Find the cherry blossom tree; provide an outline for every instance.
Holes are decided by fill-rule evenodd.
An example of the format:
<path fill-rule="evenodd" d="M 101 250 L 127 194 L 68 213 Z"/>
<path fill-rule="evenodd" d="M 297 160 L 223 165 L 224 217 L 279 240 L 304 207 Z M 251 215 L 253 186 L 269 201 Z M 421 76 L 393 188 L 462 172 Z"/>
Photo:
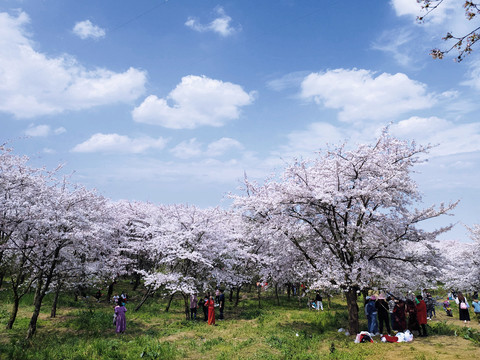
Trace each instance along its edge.
<path fill-rule="evenodd" d="M 53 173 L 40 169 L 35 169 L 28 166 L 28 158 L 14 155 L 12 151 L 3 144 L 0 148 L 0 278 L 7 274 L 9 278 L 13 297 L 13 304 L 9 320 L 7 324 L 7 329 L 11 329 L 15 321 L 18 310 L 20 299 L 29 291 L 32 284 L 35 280 L 36 269 L 30 261 L 35 255 L 31 242 L 32 237 L 37 236 L 36 223 L 41 218 L 42 209 L 35 206 L 48 186 L 47 182 L 52 180 Z"/>
<path fill-rule="evenodd" d="M 283 232 L 285 236 L 303 255 L 309 265 L 332 284 L 337 286 L 345 292 L 349 314 L 349 329 L 351 333 L 358 333 L 358 318 L 357 291 L 369 285 L 378 268 L 397 267 L 403 263 L 417 263 L 430 259 L 417 253 L 411 245 L 434 240 L 439 233 L 449 230 L 450 225 L 430 233 L 417 227 L 422 221 L 442 215 L 454 208 L 456 204 L 433 206 L 423 209 L 417 209 L 413 206 L 422 199 L 416 185 L 410 176 L 413 166 L 420 161 L 420 156 L 430 148 L 399 140 L 390 136 L 385 129 L 375 143 L 359 145 L 356 149 L 347 150 L 347 143 L 320 154 L 314 160 L 296 161 L 287 167 L 279 179 L 270 179 L 260 186 L 246 181 L 247 195 L 235 197 L 235 206 L 249 218 L 266 220 L 269 227 Z"/>
<path fill-rule="evenodd" d="M 149 220 L 148 236 L 145 240 L 145 247 L 154 266 L 148 270 L 138 270 L 142 273 L 146 287 L 151 287 L 155 290 L 162 289 L 165 294 L 170 295 L 177 293 L 181 293 L 184 299 L 186 317 L 189 317 L 188 295 L 208 287 L 209 282 L 214 281 L 212 273 L 220 239 L 214 230 L 219 221 L 218 209 L 201 210 L 193 206 L 181 205 L 172 205 L 170 206 L 159 206 L 155 215 Z"/>
<path fill-rule="evenodd" d="M 451 241 L 442 241 L 437 245 L 440 251 L 445 254 L 446 260 L 442 268 L 442 272 L 441 281 L 445 284 L 445 288 L 450 289 L 466 291 L 477 291 L 480 287 L 480 225 L 475 225 L 469 229 L 473 242 Z"/>

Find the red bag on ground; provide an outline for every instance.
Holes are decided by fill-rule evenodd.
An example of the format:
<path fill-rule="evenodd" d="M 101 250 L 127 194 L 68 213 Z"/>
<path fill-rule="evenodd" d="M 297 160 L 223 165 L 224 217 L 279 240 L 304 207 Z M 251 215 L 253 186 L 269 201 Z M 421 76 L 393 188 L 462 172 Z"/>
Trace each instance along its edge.
<path fill-rule="evenodd" d="M 398 337 L 392 336 L 390 336 L 387 334 L 385 335 L 384 336 L 387 342 L 389 342 L 393 343 L 398 342 Z"/>

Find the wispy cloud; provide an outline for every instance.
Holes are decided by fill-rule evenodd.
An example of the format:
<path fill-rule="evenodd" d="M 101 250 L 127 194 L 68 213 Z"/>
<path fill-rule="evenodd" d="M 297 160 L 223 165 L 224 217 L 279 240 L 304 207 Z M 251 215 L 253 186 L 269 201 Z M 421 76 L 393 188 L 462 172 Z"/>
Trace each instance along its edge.
<path fill-rule="evenodd" d="M 53 130 L 51 128 L 49 125 L 38 125 L 36 126 L 32 124 L 30 124 L 28 128 L 24 131 L 27 136 L 36 137 L 44 137 L 48 136 L 52 134 L 57 135 L 59 135 L 67 131 L 64 127 L 60 127 Z"/>
<path fill-rule="evenodd" d="M 438 145 L 430 151 L 431 156 L 447 156 L 478 151 L 480 151 L 480 123 L 457 123 L 438 117 L 431 117 L 425 118 L 415 116 L 397 123 L 391 126 L 391 133 L 402 138 L 414 139 L 420 143 Z"/>
<path fill-rule="evenodd" d="M 73 152 L 86 153 L 93 153 L 97 152 L 108 153 L 131 153 L 136 154 L 145 152 L 151 149 L 161 150 L 165 147 L 168 141 L 167 139 L 160 137 L 155 139 L 147 136 L 134 138 L 114 133 L 108 134 L 97 133 L 93 135 L 87 140 L 75 146 L 72 150 Z"/>
<path fill-rule="evenodd" d="M 394 30 L 389 30 L 382 33 L 379 38 L 371 44 L 373 49 L 381 51 L 391 55 L 398 64 L 404 67 L 413 68 L 416 64 L 418 56 L 415 56 L 412 52 L 413 45 L 412 44 L 413 35 L 411 31 L 406 29 L 398 29 Z"/>
<path fill-rule="evenodd" d="M 82 39 L 92 38 L 95 39 L 99 39 L 105 37 L 106 33 L 104 29 L 98 26 L 93 24 L 90 20 L 83 20 L 85 21 L 77 22 L 75 25 L 73 29 L 73 33 Z"/>
<path fill-rule="evenodd" d="M 225 137 L 210 143 L 206 146 L 198 141 L 195 137 L 187 141 L 183 141 L 170 150 L 170 151 L 175 157 L 183 159 L 187 159 L 197 157 L 216 157 L 224 155 L 224 154 L 233 150 L 241 150 L 245 147 L 238 141 L 234 139 Z"/>
<path fill-rule="evenodd" d="M 239 26 L 235 28 L 230 25 L 232 18 L 226 14 L 223 8 L 219 6 L 220 7 L 215 8 L 215 12 L 219 16 L 209 23 L 205 25 L 205 24 L 200 23 L 198 19 L 191 17 L 185 22 L 186 26 L 198 32 L 207 32 L 209 31 L 217 33 L 224 37 L 230 36 L 241 29 Z"/>

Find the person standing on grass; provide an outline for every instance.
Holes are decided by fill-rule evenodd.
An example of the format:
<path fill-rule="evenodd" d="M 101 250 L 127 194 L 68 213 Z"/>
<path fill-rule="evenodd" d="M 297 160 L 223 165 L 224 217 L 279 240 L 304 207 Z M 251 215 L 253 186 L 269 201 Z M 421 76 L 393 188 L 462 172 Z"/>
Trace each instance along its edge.
<path fill-rule="evenodd" d="M 378 318 L 380 333 L 383 334 L 384 327 L 384 323 L 385 324 L 387 331 L 388 334 L 391 334 L 391 328 L 389 318 L 389 311 L 388 304 L 385 299 L 385 295 L 381 294 L 375 304 L 378 314 Z"/>
<path fill-rule="evenodd" d="M 403 332 L 407 329 L 406 322 L 406 315 L 405 302 L 401 299 L 400 299 L 396 302 L 393 313 L 394 315 L 394 324 L 393 329 L 399 331 L 399 332 Z"/>
<path fill-rule="evenodd" d="M 407 327 L 411 332 L 415 331 L 419 331 L 419 326 L 417 316 L 417 310 L 415 301 L 410 299 L 407 299 L 406 304 L 406 312 L 408 316 Z"/>
<path fill-rule="evenodd" d="M 202 308 L 204 315 L 204 321 L 208 321 L 208 304 L 209 296 L 207 295 L 205 295 L 203 300 L 202 303 Z"/>
<path fill-rule="evenodd" d="M 423 299 L 422 295 L 417 295 L 417 297 L 418 303 L 416 304 L 417 314 L 417 319 L 419 326 L 419 336 L 424 337 L 428 336 L 427 335 L 427 331 L 426 327 L 427 321 L 427 307 L 424 300 Z"/>
<path fill-rule="evenodd" d="M 386 300 L 387 300 L 389 311 L 390 321 L 391 329 L 395 330 L 394 321 L 394 315 L 395 301 L 392 296 L 388 296 Z"/>
<path fill-rule="evenodd" d="M 197 311 L 198 305 L 198 301 L 197 296 L 194 292 L 190 297 L 190 316 L 191 320 L 196 320 Z"/>
<path fill-rule="evenodd" d="M 424 299 L 427 309 L 427 320 L 432 319 L 434 315 L 435 316 L 436 316 L 435 311 L 435 300 L 430 293 L 427 293 L 427 296 L 425 300 Z"/>
<path fill-rule="evenodd" d="M 127 310 L 125 306 L 125 303 L 119 301 L 118 305 L 115 307 L 116 321 L 116 332 L 117 334 L 122 333 L 124 333 L 126 329 L 126 318 L 125 314 Z"/>
<path fill-rule="evenodd" d="M 371 296 L 368 300 L 369 300 L 367 304 L 366 303 L 365 312 L 367 317 L 368 325 L 368 332 L 373 336 L 377 334 L 379 334 L 378 333 L 377 310 L 375 306 L 376 297 L 375 296 Z"/>
<path fill-rule="evenodd" d="M 215 302 L 213 296 L 210 296 L 207 302 L 208 310 L 208 325 L 215 325 Z"/>
<path fill-rule="evenodd" d="M 461 292 L 458 292 L 457 298 L 455 300 L 457 304 L 458 306 L 459 304 L 459 318 L 462 322 L 462 319 L 466 325 L 470 323 L 470 317 L 468 307 L 469 309 L 469 305 L 466 299 Z"/>
<path fill-rule="evenodd" d="M 322 297 L 319 292 L 318 290 L 316 293 L 315 301 L 316 303 L 316 309 L 318 312 L 321 308 L 322 312 L 324 310 L 323 308 Z"/>
<path fill-rule="evenodd" d="M 220 289 L 219 300 L 219 312 L 220 312 L 219 316 L 219 320 L 224 320 L 224 316 L 225 300 L 224 290 L 222 289 Z"/>
<path fill-rule="evenodd" d="M 215 294 L 215 303 L 218 304 L 219 304 L 219 301 L 220 291 L 218 287 L 216 287 Z"/>
<path fill-rule="evenodd" d="M 473 300 L 472 305 L 474 309 L 474 312 L 479 323 L 480 323 L 480 303 L 478 299 L 474 299 L 476 300 Z"/>

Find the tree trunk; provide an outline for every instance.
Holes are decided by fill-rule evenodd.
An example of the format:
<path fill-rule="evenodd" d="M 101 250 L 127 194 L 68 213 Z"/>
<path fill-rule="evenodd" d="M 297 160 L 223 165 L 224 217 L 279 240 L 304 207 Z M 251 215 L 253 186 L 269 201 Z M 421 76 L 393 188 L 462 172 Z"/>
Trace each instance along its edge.
<path fill-rule="evenodd" d="M 330 311 L 331 307 L 331 295 L 329 294 L 325 295 L 327 296 L 328 308 Z"/>
<path fill-rule="evenodd" d="M 172 299 L 173 301 L 174 294 L 172 294 L 169 299 L 166 307 L 165 312 L 168 312 L 171 305 Z"/>
<path fill-rule="evenodd" d="M 4 276 L 4 272 L 2 272 L 4 271 L 0 272 L 0 289 L 2 288 Z"/>
<path fill-rule="evenodd" d="M 277 302 L 277 305 L 280 305 L 280 303 L 278 291 L 278 283 L 275 283 L 275 294 Z"/>
<path fill-rule="evenodd" d="M 233 285 L 230 289 L 229 298 L 229 302 L 233 302 Z"/>
<path fill-rule="evenodd" d="M 346 295 L 347 304 L 349 315 L 349 330 L 350 334 L 359 334 L 359 320 L 358 315 L 359 309 L 357 303 L 357 297 L 356 288 L 348 288 Z"/>
<path fill-rule="evenodd" d="M 143 297 L 141 301 L 134 310 L 135 312 L 138 311 L 148 298 L 151 294 L 151 288 L 149 287 Z"/>
<path fill-rule="evenodd" d="M 291 286 L 289 282 L 287 285 L 287 296 L 288 300 L 290 300 L 291 292 Z"/>
<path fill-rule="evenodd" d="M 19 298 L 17 294 L 15 292 L 14 297 L 14 303 L 13 303 L 11 312 L 9 320 L 7 324 L 6 329 L 12 329 L 14 322 L 15 322 L 18 311 L 20 298 Z"/>
<path fill-rule="evenodd" d="M 136 291 L 136 290 L 138 287 L 140 283 L 141 277 L 142 276 L 138 273 L 135 273 L 134 284 L 132 291 Z"/>
<path fill-rule="evenodd" d="M 40 276 L 35 293 L 34 302 L 34 311 L 33 313 L 30 321 L 26 339 L 28 340 L 32 338 L 36 331 L 36 327 L 38 318 L 40 311 L 41 305 L 43 298 L 42 294 L 43 292 L 43 283 Z"/>
<path fill-rule="evenodd" d="M 45 295 L 49 288 L 54 276 L 54 272 L 61 248 L 60 246 L 55 249 L 53 260 L 47 273 L 45 279 L 45 283 L 43 283 L 43 271 L 39 272 L 38 279 L 37 288 L 35 292 L 34 311 L 30 321 L 26 339 L 29 340 L 32 338 L 36 331 L 37 322 L 41 307 L 43 299 Z"/>
<path fill-rule="evenodd" d="M 368 289 L 362 289 L 361 294 L 362 292 L 363 298 L 363 302 L 364 308 L 367 302 L 366 298 L 368 295 Z"/>
<path fill-rule="evenodd" d="M 114 281 L 108 286 L 107 297 L 107 302 L 110 302 L 113 292 L 114 284 L 115 282 Z"/>
<path fill-rule="evenodd" d="M 185 312 L 187 322 L 189 319 L 190 321 L 190 313 L 189 298 L 188 294 L 182 293 L 184 300 Z"/>
<path fill-rule="evenodd" d="M 237 307 L 239 303 L 239 298 L 240 290 L 241 286 L 238 286 L 236 289 L 236 294 L 235 305 L 233 306 Z"/>
<path fill-rule="evenodd" d="M 56 317 L 56 313 L 58 301 L 59 295 L 61 288 L 61 283 L 59 282 L 56 288 L 51 310 L 51 314 L 50 316 L 51 318 L 55 318 Z"/>

